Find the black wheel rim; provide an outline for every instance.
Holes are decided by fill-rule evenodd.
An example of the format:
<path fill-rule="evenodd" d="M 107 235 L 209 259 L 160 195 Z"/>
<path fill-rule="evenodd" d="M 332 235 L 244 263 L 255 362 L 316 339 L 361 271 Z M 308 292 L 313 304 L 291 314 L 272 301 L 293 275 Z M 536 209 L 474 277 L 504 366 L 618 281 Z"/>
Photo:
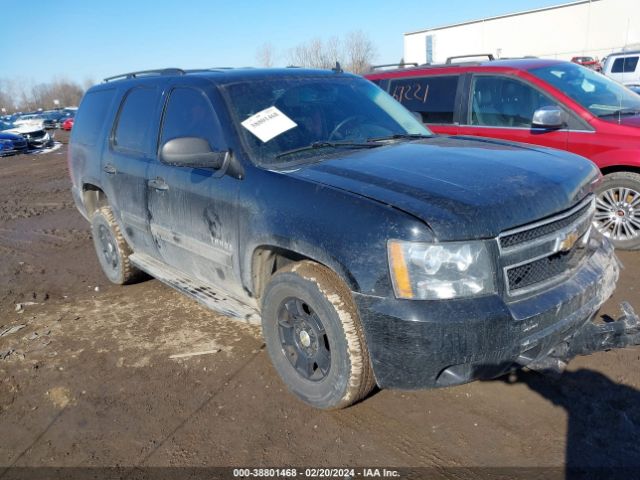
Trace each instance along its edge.
<path fill-rule="evenodd" d="M 98 229 L 98 238 L 104 260 L 106 265 L 115 270 L 118 266 L 118 259 L 117 250 L 113 236 L 109 230 L 104 225 L 100 225 Z"/>
<path fill-rule="evenodd" d="M 278 310 L 278 330 L 283 353 L 292 366 L 304 379 L 312 381 L 320 381 L 328 375 L 331 365 L 330 344 L 324 326 L 319 317 L 307 303 L 297 298 L 287 298 L 281 304 Z"/>

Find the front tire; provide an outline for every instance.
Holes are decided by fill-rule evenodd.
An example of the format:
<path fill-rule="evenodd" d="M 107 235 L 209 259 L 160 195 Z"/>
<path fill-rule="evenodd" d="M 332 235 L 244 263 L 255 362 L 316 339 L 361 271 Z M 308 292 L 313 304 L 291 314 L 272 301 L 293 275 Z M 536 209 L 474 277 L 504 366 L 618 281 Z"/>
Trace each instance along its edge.
<path fill-rule="evenodd" d="M 128 257 L 133 253 L 123 236 L 110 207 L 106 206 L 97 210 L 94 214 L 91 221 L 91 228 L 94 245 L 98 259 L 103 271 L 109 280 L 113 283 L 121 285 L 131 283 L 139 278 L 141 271 L 134 267 Z"/>
<path fill-rule="evenodd" d="M 287 266 L 275 273 L 265 290 L 262 309 L 262 326 L 266 347 L 275 368 L 283 381 L 292 392 L 309 405 L 323 409 L 337 409 L 346 407 L 366 397 L 375 385 L 367 347 L 357 311 L 350 290 L 335 273 L 325 267 L 310 261 L 303 261 Z"/>
<path fill-rule="evenodd" d="M 594 220 L 594 226 L 605 236 L 611 240 L 615 248 L 625 250 L 635 250 L 640 249 L 640 174 L 629 172 L 615 172 L 605 176 L 597 191 L 596 208 Z"/>

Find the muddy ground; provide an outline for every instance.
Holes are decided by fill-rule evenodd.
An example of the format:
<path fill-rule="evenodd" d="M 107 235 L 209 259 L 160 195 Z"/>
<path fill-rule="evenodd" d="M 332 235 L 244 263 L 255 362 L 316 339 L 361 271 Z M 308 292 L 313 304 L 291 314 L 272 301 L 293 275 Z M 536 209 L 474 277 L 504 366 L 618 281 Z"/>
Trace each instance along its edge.
<path fill-rule="evenodd" d="M 474 467 L 640 466 L 640 348 L 602 353 L 576 360 L 559 381 L 531 372 L 449 389 L 416 392 L 380 391 L 364 402 L 344 411 L 324 412 L 307 407 L 287 393 L 270 364 L 258 330 L 226 319 L 154 280 L 126 287 L 111 286 L 101 272 L 93 250 L 88 225 L 72 205 L 66 161 L 66 144 L 46 154 L 0 158 L 0 333 L 11 327 L 25 326 L 0 338 L 0 467 L 19 466 L 424 466 L 445 477 L 474 478 L 479 473 Z M 614 297 L 600 312 L 617 318 L 619 301 L 626 298 L 640 312 L 640 253 L 619 253 L 625 268 Z M 209 349 L 217 353 L 187 358 L 169 358 L 173 355 Z M 57 140 L 66 143 L 66 134 L 57 133 Z"/>

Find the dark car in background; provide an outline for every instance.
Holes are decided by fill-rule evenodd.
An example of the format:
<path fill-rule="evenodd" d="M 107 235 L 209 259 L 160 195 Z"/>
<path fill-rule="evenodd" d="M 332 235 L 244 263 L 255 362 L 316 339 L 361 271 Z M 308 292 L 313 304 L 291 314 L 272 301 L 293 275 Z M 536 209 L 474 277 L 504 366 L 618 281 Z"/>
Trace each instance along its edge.
<path fill-rule="evenodd" d="M 56 128 L 58 116 L 55 112 L 43 112 L 43 127 L 48 130 Z"/>
<path fill-rule="evenodd" d="M 0 156 L 11 155 L 28 151 L 28 145 L 26 140 L 22 135 L 11 133 L 4 131 L 12 128 L 11 124 L 1 121 L 0 122 Z"/>
<path fill-rule="evenodd" d="M 435 132 L 448 135 L 479 136 L 528 143 L 565 150 L 588 158 L 598 166 L 604 177 L 597 185 L 597 199 L 594 225 L 620 249 L 640 249 L 640 97 L 618 83 L 594 71 L 570 62 L 529 58 L 456 64 L 429 65 L 371 73 L 367 76 L 421 118 L 422 122 Z"/>
<path fill-rule="evenodd" d="M 43 122 L 45 129 L 50 129 L 59 128 L 64 120 L 65 119 L 71 116 L 71 113 L 63 110 L 55 110 L 53 111 L 49 111 L 43 112 L 44 120 Z"/>

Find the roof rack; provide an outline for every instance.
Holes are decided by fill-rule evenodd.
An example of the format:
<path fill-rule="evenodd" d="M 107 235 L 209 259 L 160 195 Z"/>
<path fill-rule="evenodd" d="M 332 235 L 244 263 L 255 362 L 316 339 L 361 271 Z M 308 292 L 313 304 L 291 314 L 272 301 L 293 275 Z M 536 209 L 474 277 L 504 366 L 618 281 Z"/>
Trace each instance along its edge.
<path fill-rule="evenodd" d="M 186 73 L 184 70 L 177 68 L 167 68 L 163 69 L 146 70 L 126 73 L 110 77 L 105 78 L 103 82 L 107 82 L 119 79 L 127 79 L 136 78 L 142 76 L 165 75 L 183 75 Z"/>
<path fill-rule="evenodd" d="M 461 55 L 449 57 L 446 59 L 445 64 L 452 64 L 454 60 L 466 58 L 487 57 L 489 61 L 491 61 L 495 60 L 494 55 L 489 53 L 485 53 L 483 54 L 475 54 Z"/>
<path fill-rule="evenodd" d="M 402 63 L 395 63 L 376 65 L 371 66 L 371 70 L 380 69 L 378 68 L 392 67 L 396 66 L 400 68 L 408 66 L 412 66 L 417 67 L 419 63 L 415 62 L 404 62 Z"/>
<path fill-rule="evenodd" d="M 234 69 L 236 67 L 211 67 L 209 68 L 191 69 L 169 68 L 139 71 L 127 73 L 105 78 L 104 82 L 114 81 L 120 79 L 129 79 L 147 76 L 172 75 L 183 75 L 193 73 L 201 73 L 208 72 L 225 71 Z M 245 68 L 254 68 L 252 67 L 242 67 Z"/>

